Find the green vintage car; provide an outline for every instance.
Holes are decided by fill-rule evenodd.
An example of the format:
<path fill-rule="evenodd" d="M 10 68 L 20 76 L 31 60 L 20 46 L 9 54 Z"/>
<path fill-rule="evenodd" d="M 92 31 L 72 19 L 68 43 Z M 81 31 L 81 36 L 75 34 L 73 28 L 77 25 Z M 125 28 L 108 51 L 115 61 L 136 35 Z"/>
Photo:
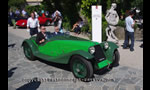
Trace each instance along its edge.
<path fill-rule="evenodd" d="M 119 60 L 120 59 L 118 49 L 117 51 L 118 46 L 112 42 L 103 42 L 101 43 L 95 42 L 81 38 L 72 36 L 68 34 L 66 34 L 54 35 L 48 32 L 46 34 L 47 38 L 45 42 L 40 45 L 39 45 L 35 42 L 36 38 L 35 36 L 28 39 L 24 40 L 22 44 L 25 56 L 30 60 L 35 60 L 37 57 L 48 61 L 63 64 L 69 64 L 74 76 L 77 78 L 88 78 L 92 77 L 95 70 L 100 70 L 107 67 L 112 67 L 116 64 L 118 64 Z"/>

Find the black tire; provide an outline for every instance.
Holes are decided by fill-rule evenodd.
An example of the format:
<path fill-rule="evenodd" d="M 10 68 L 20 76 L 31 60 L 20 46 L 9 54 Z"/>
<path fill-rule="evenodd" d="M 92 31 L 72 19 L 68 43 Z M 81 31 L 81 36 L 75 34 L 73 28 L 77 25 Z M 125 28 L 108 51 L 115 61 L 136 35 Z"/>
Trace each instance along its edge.
<path fill-rule="evenodd" d="M 86 60 L 86 59 L 80 56 L 73 56 L 70 62 L 70 67 L 73 74 L 76 78 L 78 78 L 78 79 L 88 79 L 88 78 L 91 78 L 93 76 L 93 67 L 90 61 Z M 85 68 L 86 71 L 84 71 L 82 72 L 82 70 L 78 68 L 76 68 L 76 70 L 75 70 L 75 63 L 79 62 L 81 64 L 83 65 L 82 68 Z M 77 75 L 77 73 L 79 74 L 79 73 L 83 73 L 86 72 L 85 75 L 82 76 L 82 77 L 79 77 L 79 75 Z M 77 69 L 79 69 L 80 71 L 77 71 Z M 84 66 L 84 67 L 83 67 Z M 77 72 L 76 71 L 77 71 Z"/>
<path fill-rule="evenodd" d="M 23 46 L 24 53 L 27 59 L 31 60 L 29 61 L 34 61 L 35 60 L 35 56 L 33 54 L 30 46 L 26 43 L 24 43 Z"/>
<path fill-rule="evenodd" d="M 46 26 L 50 26 L 51 24 L 51 23 L 48 19 L 45 24 Z"/>
<path fill-rule="evenodd" d="M 119 66 L 120 56 L 119 51 L 116 49 L 114 52 L 113 56 L 113 60 L 112 67 L 116 67 Z"/>

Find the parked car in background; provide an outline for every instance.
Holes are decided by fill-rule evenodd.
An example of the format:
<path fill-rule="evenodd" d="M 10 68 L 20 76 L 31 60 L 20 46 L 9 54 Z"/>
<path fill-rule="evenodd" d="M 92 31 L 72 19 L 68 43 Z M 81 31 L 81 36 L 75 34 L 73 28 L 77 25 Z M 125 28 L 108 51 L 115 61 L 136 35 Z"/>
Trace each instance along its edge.
<path fill-rule="evenodd" d="M 48 26 L 51 25 L 52 21 L 52 19 L 50 18 L 40 16 L 38 17 L 39 23 L 40 25 L 44 25 Z M 16 22 L 16 26 L 21 27 L 25 27 L 23 28 L 27 27 L 27 19 L 21 19 Z"/>

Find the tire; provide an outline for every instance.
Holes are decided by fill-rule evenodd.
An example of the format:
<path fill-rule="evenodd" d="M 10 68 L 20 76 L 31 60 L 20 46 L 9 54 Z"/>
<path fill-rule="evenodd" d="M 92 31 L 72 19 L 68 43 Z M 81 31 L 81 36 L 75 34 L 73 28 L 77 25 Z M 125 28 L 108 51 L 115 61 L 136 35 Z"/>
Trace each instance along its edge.
<path fill-rule="evenodd" d="M 48 20 L 47 20 L 45 25 L 48 26 L 52 25 L 50 24 L 52 23 Z"/>
<path fill-rule="evenodd" d="M 80 56 L 76 56 L 72 57 L 72 58 L 70 62 L 70 67 L 73 74 L 76 78 L 82 79 L 91 78 L 93 75 L 93 67 L 90 61 L 87 60 Z"/>
<path fill-rule="evenodd" d="M 35 56 L 34 56 L 30 47 L 27 43 L 24 43 L 23 46 L 24 53 L 27 59 L 31 60 L 29 61 L 34 61 L 35 60 Z"/>
<path fill-rule="evenodd" d="M 117 50 L 115 50 L 113 56 L 113 61 L 111 66 L 114 67 L 115 67 L 119 66 L 120 56 L 119 51 Z"/>

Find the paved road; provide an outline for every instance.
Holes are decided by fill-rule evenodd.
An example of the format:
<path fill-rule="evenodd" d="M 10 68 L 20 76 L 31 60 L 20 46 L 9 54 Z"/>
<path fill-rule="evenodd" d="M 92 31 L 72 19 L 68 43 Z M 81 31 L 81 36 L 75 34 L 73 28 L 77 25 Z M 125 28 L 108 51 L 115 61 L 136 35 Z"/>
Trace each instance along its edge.
<path fill-rule="evenodd" d="M 25 30 L 20 32 L 18 28 L 15 32 L 18 32 L 18 34 L 11 32 L 15 30 L 10 27 L 8 27 L 8 90 L 142 90 L 143 88 L 143 72 L 142 68 L 139 68 L 131 67 L 125 64 L 120 64 L 120 66 L 113 68 L 111 71 L 103 73 L 98 73 L 98 72 L 94 74 L 95 78 L 90 82 L 83 82 L 76 79 L 74 77 L 71 71 L 70 70 L 68 65 L 57 64 L 49 62 L 45 62 L 45 61 L 39 59 L 35 61 L 30 61 L 25 58 L 22 48 L 20 47 L 23 40 L 29 35 L 25 34 L 27 33 Z M 123 54 L 127 57 L 128 55 Z M 27 36 L 22 36 L 23 34 Z M 122 53 L 122 51 L 119 52 Z"/>

